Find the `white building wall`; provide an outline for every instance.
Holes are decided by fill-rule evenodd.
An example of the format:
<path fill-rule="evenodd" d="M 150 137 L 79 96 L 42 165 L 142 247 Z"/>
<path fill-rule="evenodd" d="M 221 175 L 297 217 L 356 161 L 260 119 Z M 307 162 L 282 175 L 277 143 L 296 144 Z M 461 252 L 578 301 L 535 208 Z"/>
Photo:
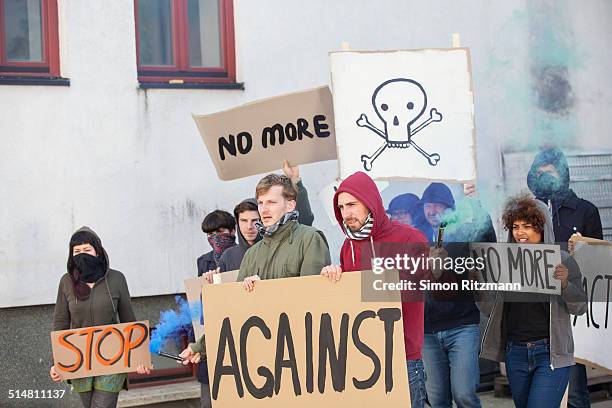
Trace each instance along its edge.
<path fill-rule="evenodd" d="M 183 292 L 183 280 L 196 274 L 195 259 L 209 248 L 199 226 L 205 213 L 217 208 L 231 210 L 238 201 L 253 195 L 257 176 L 229 182 L 219 181 L 190 114 L 210 113 L 262 98 L 330 83 L 328 52 L 339 49 L 342 41 L 348 41 L 354 50 L 400 49 L 449 47 L 453 32 L 460 32 L 462 45 L 471 47 L 476 110 L 479 184 L 485 204 L 499 204 L 501 181 L 500 150 L 533 148 L 534 118 L 532 67 L 534 34 L 538 21 L 558 24 L 571 49 L 579 63 L 569 66 L 575 101 L 570 114 L 572 135 L 562 143 L 579 148 L 611 148 L 610 124 L 612 58 L 606 39 L 612 38 L 612 4 L 606 0 L 541 2 L 560 12 L 553 17 L 530 1 L 492 2 L 484 0 L 423 2 L 400 0 L 377 2 L 361 0 L 310 1 L 280 0 L 234 0 L 238 81 L 245 82 L 245 90 L 139 89 L 137 81 L 133 0 L 103 1 L 59 0 L 61 72 L 72 81 L 70 87 L 0 86 L 0 191 L 2 215 L 0 219 L 0 307 L 54 303 L 59 279 L 64 272 L 69 238 L 74 229 L 86 224 L 98 232 L 111 258 L 111 266 L 125 272 L 133 297 Z M 336 258 L 343 235 L 330 223 L 316 194 L 337 176 L 336 161 L 301 166 L 301 171 L 313 205 L 316 226 L 324 231 L 331 243 L 332 258 Z M 560 125 L 567 125 L 561 114 Z"/>

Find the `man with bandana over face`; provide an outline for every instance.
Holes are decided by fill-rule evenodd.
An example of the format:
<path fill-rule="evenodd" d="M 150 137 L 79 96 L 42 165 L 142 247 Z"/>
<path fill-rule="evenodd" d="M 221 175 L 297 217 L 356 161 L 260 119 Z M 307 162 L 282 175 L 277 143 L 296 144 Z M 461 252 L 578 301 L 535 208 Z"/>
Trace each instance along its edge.
<path fill-rule="evenodd" d="M 599 239 L 603 239 L 602 226 L 600 217 L 597 207 L 590 202 L 578 197 L 573 190 L 569 188 L 570 178 L 568 164 L 565 156 L 561 150 L 556 148 L 548 148 L 541 151 L 535 158 L 527 177 L 527 183 L 530 190 L 536 197 L 547 205 L 552 217 L 555 239 L 557 243 L 566 244 L 573 234 Z M 590 400 L 587 386 L 586 369 L 581 363 L 571 367 L 570 372 L 568 407 L 575 408 L 590 407 Z"/>
<path fill-rule="evenodd" d="M 222 210 L 216 210 L 206 215 L 202 223 L 202 231 L 207 234 L 207 238 L 212 250 L 204 254 L 197 259 L 198 276 L 201 276 L 211 270 L 215 270 L 219 265 L 219 261 L 224 251 L 236 245 L 235 238 L 235 218 L 229 213 Z M 211 405 L 208 372 L 206 360 L 202 360 L 198 365 L 198 380 L 201 384 L 201 407 L 210 407 Z"/>
<path fill-rule="evenodd" d="M 236 223 L 235 219 L 229 212 L 221 210 L 216 210 L 207 214 L 202 223 L 202 231 L 207 234 L 207 240 L 212 250 L 204 254 L 197 259 L 198 277 L 209 271 L 216 269 L 219 265 L 219 261 L 223 253 L 228 249 L 236 245 L 235 229 Z"/>

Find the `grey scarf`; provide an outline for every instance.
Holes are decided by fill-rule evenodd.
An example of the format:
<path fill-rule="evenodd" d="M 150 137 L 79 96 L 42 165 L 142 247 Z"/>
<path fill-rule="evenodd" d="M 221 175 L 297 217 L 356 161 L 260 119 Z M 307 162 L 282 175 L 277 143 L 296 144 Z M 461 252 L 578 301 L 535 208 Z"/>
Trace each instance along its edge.
<path fill-rule="evenodd" d="M 266 228 L 260 220 L 255 223 L 255 225 L 258 230 L 259 235 L 264 236 L 272 236 L 280 227 L 284 225 L 290 221 L 297 221 L 299 214 L 298 210 L 293 210 L 293 211 L 286 213 L 274 224 Z"/>

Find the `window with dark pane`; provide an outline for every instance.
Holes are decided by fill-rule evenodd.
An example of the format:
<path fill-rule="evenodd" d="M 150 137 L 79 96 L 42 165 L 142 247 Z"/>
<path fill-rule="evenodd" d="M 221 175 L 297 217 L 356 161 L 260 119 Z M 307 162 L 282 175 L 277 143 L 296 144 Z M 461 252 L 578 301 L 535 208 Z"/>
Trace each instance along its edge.
<path fill-rule="evenodd" d="M 172 43 L 172 9 L 171 0 L 138 0 L 138 7 L 139 56 L 139 61 L 141 65 L 150 66 L 171 66 L 174 64 Z"/>
<path fill-rule="evenodd" d="M 44 46 L 42 30 L 42 23 L 41 0 L 4 0 L 4 40 L 5 60 L 8 62 L 42 62 L 44 59 Z"/>
<path fill-rule="evenodd" d="M 138 77 L 140 82 L 181 84 L 188 83 L 228 83 L 235 84 L 236 71 L 235 66 L 234 39 L 233 0 L 134 0 L 136 17 L 138 49 Z"/>
<path fill-rule="evenodd" d="M 191 67 L 222 67 L 222 54 L 220 34 L 220 15 L 219 0 L 188 0 L 189 40 L 189 62 Z"/>

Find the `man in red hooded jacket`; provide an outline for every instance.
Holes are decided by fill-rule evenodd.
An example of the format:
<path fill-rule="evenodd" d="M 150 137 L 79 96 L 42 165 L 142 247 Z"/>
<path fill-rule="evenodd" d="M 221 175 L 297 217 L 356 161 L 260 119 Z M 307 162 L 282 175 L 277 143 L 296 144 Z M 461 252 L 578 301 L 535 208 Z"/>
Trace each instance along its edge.
<path fill-rule="evenodd" d="M 356 172 L 341 183 L 334 196 L 334 204 L 335 216 L 347 237 L 342 246 L 340 256 L 340 265 L 330 265 L 323 268 L 321 274 L 333 281 L 339 281 L 342 272 L 372 270 L 372 257 L 395 257 L 401 244 L 406 244 L 404 253 L 414 256 L 427 256 L 429 252 L 427 240 L 423 234 L 415 228 L 391 221 L 386 214 L 380 194 L 373 180 L 364 172 Z M 421 355 L 424 332 L 424 307 L 422 298 L 418 297 L 409 302 L 402 302 L 402 310 L 404 333 L 404 339 L 410 386 L 411 404 L 413 408 L 422 408 L 426 399 L 425 377 Z M 419 276 L 427 272 L 420 271 Z"/>

